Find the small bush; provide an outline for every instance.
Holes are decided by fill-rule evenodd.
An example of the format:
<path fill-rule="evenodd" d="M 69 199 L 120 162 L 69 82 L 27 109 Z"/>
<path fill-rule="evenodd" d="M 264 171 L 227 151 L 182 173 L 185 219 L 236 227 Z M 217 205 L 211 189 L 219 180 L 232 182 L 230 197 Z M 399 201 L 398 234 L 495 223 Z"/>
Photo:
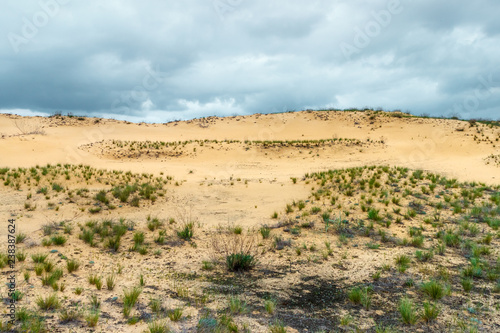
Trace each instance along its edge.
<path fill-rule="evenodd" d="M 51 239 L 44 238 L 43 240 L 42 238 L 42 245 L 46 247 L 51 246 L 53 243 Z"/>
<path fill-rule="evenodd" d="M 94 309 L 93 309 L 85 316 L 85 320 L 87 323 L 88 327 L 94 327 L 97 325 L 100 315 L 99 311 Z"/>
<path fill-rule="evenodd" d="M 25 294 L 18 290 L 15 290 L 12 294 L 11 299 L 16 302 L 21 301 L 19 300 L 23 300 L 22 299 L 24 295 Z"/>
<path fill-rule="evenodd" d="M 228 255 L 226 258 L 226 265 L 229 271 L 245 271 L 249 270 L 255 266 L 256 262 L 256 261 L 253 255 L 244 253 L 235 253 Z"/>
<path fill-rule="evenodd" d="M 57 183 L 53 183 L 52 185 L 52 189 L 56 191 L 57 192 L 61 192 L 64 188 L 58 184 Z"/>
<path fill-rule="evenodd" d="M 26 258 L 27 255 L 26 254 L 23 250 L 21 250 L 16 253 L 16 259 L 20 262 L 24 262 Z"/>
<path fill-rule="evenodd" d="M 264 226 L 259 229 L 260 233 L 264 239 L 268 239 L 271 234 L 271 228 L 268 227 L 268 226 Z"/>
<path fill-rule="evenodd" d="M 291 240 L 286 240 L 284 239 L 280 236 L 275 236 L 274 239 L 274 247 L 278 250 L 282 250 L 283 248 L 291 246 Z"/>
<path fill-rule="evenodd" d="M 183 312 L 184 311 L 180 308 L 177 308 L 173 310 L 168 312 L 168 316 L 170 320 L 174 322 L 178 321 L 182 318 Z"/>
<path fill-rule="evenodd" d="M 424 306 L 422 317 L 426 322 L 430 322 L 435 320 L 439 314 L 440 313 L 440 309 L 434 304 L 433 304 L 426 302 L 425 301 Z"/>
<path fill-rule="evenodd" d="M 49 254 L 45 254 L 39 253 L 37 254 L 35 254 L 31 255 L 32 260 L 36 263 L 44 263 L 48 255 Z"/>
<path fill-rule="evenodd" d="M 458 234 L 450 233 L 448 233 L 448 232 L 444 235 L 443 240 L 446 246 L 458 248 L 460 246 L 461 240 L 460 236 Z"/>
<path fill-rule="evenodd" d="M 210 261 L 202 261 L 202 269 L 205 270 L 209 271 L 214 269 L 214 264 Z"/>
<path fill-rule="evenodd" d="M 65 236 L 61 235 L 56 235 L 52 237 L 51 236 L 51 240 L 53 244 L 58 245 L 63 245 L 65 244 L 67 240 Z"/>
<path fill-rule="evenodd" d="M 398 309 L 400 313 L 402 320 L 405 324 L 412 325 L 413 325 L 417 322 L 419 318 L 415 308 L 415 306 L 411 300 L 405 297 L 400 300 L 400 303 Z"/>
<path fill-rule="evenodd" d="M 162 309 L 162 304 L 160 299 L 151 299 L 149 304 L 151 309 L 153 313 L 158 314 Z"/>
<path fill-rule="evenodd" d="M 243 231 L 243 228 L 240 226 L 234 226 L 231 230 L 234 234 L 239 235 L 241 235 Z"/>
<path fill-rule="evenodd" d="M 264 301 L 264 307 L 267 313 L 271 315 L 275 313 L 276 307 L 276 300 L 271 299 Z"/>
<path fill-rule="evenodd" d="M 421 252 L 423 251 L 416 251 L 415 255 L 418 261 L 425 262 L 430 260 L 433 258 L 434 254 L 432 250 L 428 250 L 430 251 Z"/>
<path fill-rule="evenodd" d="M 236 297 L 230 297 L 229 300 L 229 309 L 232 314 L 241 314 L 247 312 L 247 306 L 245 302 L 240 299 Z"/>
<path fill-rule="evenodd" d="M 178 230 L 177 233 L 178 237 L 184 240 L 189 241 L 193 236 L 193 232 L 194 226 L 192 222 L 185 224 L 182 229 Z"/>
<path fill-rule="evenodd" d="M 411 239 L 411 245 L 415 247 L 420 248 L 423 246 L 424 240 L 424 236 L 416 236 Z"/>
<path fill-rule="evenodd" d="M 95 285 L 98 290 L 100 290 L 102 287 L 102 277 L 95 274 L 92 274 L 88 276 L 88 281 L 91 285 Z"/>
<path fill-rule="evenodd" d="M 372 290 L 371 286 L 370 286 L 362 289 L 361 299 L 361 303 L 367 311 L 368 310 L 369 310 L 371 306 L 372 302 Z"/>
<path fill-rule="evenodd" d="M 134 287 L 134 288 L 128 290 L 124 290 L 124 294 L 123 299 L 124 306 L 130 307 L 130 308 L 134 306 L 137 302 L 138 298 L 142 291 L 142 289 L 138 287 Z"/>
<path fill-rule="evenodd" d="M 44 267 L 44 265 L 40 263 L 35 265 L 34 270 L 37 276 L 39 276 L 43 273 Z"/>
<path fill-rule="evenodd" d="M 112 274 L 107 277 L 106 280 L 106 285 L 108 290 L 113 290 L 115 286 L 116 282 L 116 278 L 113 272 Z"/>
<path fill-rule="evenodd" d="M 120 245 L 121 238 L 117 235 L 118 236 L 110 237 L 108 238 L 105 244 L 106 246 L 106 247 L 115 252 L 118 252 Z"/>
<path fill-rule="evenodd" d="M 56 294 L 51 295 L 44 298 L 40 296 L 35 301 L 39 308 L 43 310 L 52 310 L 56 309 L 60 307 L 60 304 L 58 298 Z"/>
<path fill-rule="evenodd" d="M 51 272 L 54 267 L 54 263 L 52 261 L 48 260 L 49 261 L 45 261 L 43 265 L 44 266 L 44 270 L 48 273 Z"/>
<path fill-rule="evenodd" d="M 355 287 L 351 289 L 348 294 L 348 297 L 351 302 L 355 304 L 360 304 L 361 302 L 362 296 L 362 292 L 360 288 L 359 287 Z"/>
<path fill-rule="evenodd" d="M 285 326 L 281 321 L 277 320 L 276 319 L 269 327 L 269 331 L 272 333 L 286 333 L 287 331 L 286 327 Z"/>
<path fill-rule="evenodd" d="M 395 261 L 397 265 L 405 266 L 409 265 L 409 264 L 411 261 L 410 257 L 406 255 L 403 254 L 401 255 L 396 256 Z"/>
<path fill-rule="evenodd" d="M 144 243 L 145 237 L 144 233 L 142 232 L 135 232 L 133 238 L 135 246 L 136 245 L 142 245 Z"/>
<path fill-rule="evenodd" d="M 155 320 L 157 321 L 153 321 L 148 324 L 148 329 L 149 333 L 167 333 L 171 332 L 171 328 L 169 327 L 165 321 L 161 320 Z"/>
<path fill-rule="evenodd" d="M 63 323 L 67 323 L 73 321 L 78 321 L 82 316 L 83 315 L 82 312 L 74 309 L 68 309 L 66 308 L 62 310 L 59 315 L 59 320 Z"/>
<path fill-rule="evenodd" d="M 130 205 L 133 207 L 139 207 L 140 202 L 140 198 L 137 196 L 136 196 L 130 201 Z"/>
<path fill-rule="evenodd" d="M 16 235 L 16 241 L 15 239 L 16 244 L 22 243 L 26 239 L 27 235 L 23 233 L 20 233 Z"/>
<path fill-rule="evenodd" d="M 461 280 L 461 284 L 465 292 L 469 292 L 473 289 L 474 283 L 472 278 L 466 277 Z"/>
<path fill-rule="evenodd" d="M 98 206 L 97 207 L 91 208 L 88 209 L 88 211 L 92 214 L 96 214 L 100 212 L 101 212 L 102 208 L 103 207 Z"/>
<path fill-rule="evenodd" d="M 71 273 L 78 270 L 80 263 L 77 261 L 73 259 L 67 261 L 67 269 L 69 273 Z"/>
<path fill-rule="evenodd" d="M 434 280 L 431 280 L 431 281 L 424 283 L 421 288 L 424 293 L 432 299 L 435 300 L 441 299 L 444 295 L 444 286 L 438 282 Z"/>
<path fill-rule="evenodd" d="M 164 224 L 157 218 L 152 218 L 148 217 L 148 222 L 147 226 L 150 231 L 153 231 L 161 227 Z"/>
<path fill-rule="evenodd" d="M 42 194 L 47 195 L 48 193 L 48 188 L 46 187 L 42 187 L 38 189 L 36 193 L 38 194 Z"/>
<path fill-rule="evenodd" d="M 371 220 L 375 221 L 379 221 L 383 218 L 379 215 L 379 210 L 377 210 L 373 208 L 371 208 L 368 212 L 368 218 Z"/>

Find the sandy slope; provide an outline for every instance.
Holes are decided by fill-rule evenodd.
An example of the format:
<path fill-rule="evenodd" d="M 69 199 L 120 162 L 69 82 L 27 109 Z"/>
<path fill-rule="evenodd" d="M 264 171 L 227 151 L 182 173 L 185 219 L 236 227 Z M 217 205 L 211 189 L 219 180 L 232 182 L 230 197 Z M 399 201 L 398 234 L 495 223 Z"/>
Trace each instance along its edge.
<path fill-rule="evenodd" d="M 220 118 L 163 124 L 133 124 L 105 119 L 94 125 L 94 119 L 79 120 L 75 118 L 53 119 L 36 117 L 22 118 L 16 116 L 0 115 L 0 133 L 6 136 L 0 140 L 0 164 L 13 167 L 50 163 L 82 163 L 101 168 L 115 168 L 139 172 L 146 171 L 154 173 L 165 172 L 178 178 L 196 182 L 215 175 L 219 179 L 234 177 L 276 179 L 283 181 L 292 176 L 300 176 L 311 170 L 369 164 L 391 164 L 434 171 L 463 180 L 473 180 L 491 183 L 498 182 L 499 170 L 491 165 L 485 165 L 483 158 L 499 152 L 498 142 L 493 139 L 498 138 L 500 129 L 491 129 L 480 125 L 497 145 L 476 142 L 472 139 L 478 129 L 463 121 L 389 117 L 381 115 L 371 121 L 366 113 L 359 112 L 297 112 L 291 113 Z M 334 156 L 322 154 L 318 157 L 305 159 L 297 158 L 295 163 L 277 153 L 266 156 L 216 153 L 204 154 L 203 158 L 179 158 L 161 162 L 155 161 L 128 161 L 109 159 L 86 152 L 78 147 L 106 139 L 179 141 L 196 139 L 281 140 L 307 140 L 341 138 L 384 140 L 386 145 L 380 149 L 365 149 L 361 152 L 353 151 L 337 152 Z M 25 128 L 29 131 L 40 128 L 46 135 L 7 136 L 21 133 L 19 127 Z M 188 172 L 195 169 L 194 173 L 188 177 Z M 456 128 L 465 128 L 461 133 Z M 24 124 L 16 127 L 16 122 Z"/>

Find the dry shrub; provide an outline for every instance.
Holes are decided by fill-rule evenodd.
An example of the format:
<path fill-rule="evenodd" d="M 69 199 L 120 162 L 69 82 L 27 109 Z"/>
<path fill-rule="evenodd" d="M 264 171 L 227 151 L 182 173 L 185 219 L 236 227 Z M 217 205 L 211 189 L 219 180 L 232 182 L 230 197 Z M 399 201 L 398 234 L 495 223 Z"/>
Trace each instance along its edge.
<path fill-rule="evenodd" d="M 224 260 L 229 271 L 242 271 L 251 269 L 257 262 L 257 245 L 256 236 L 253 234 L 237 234 L 229 232 L 224 232 L 220 229 L 212 238 L 212 252 L 213 260 L 216 261 Z"/>

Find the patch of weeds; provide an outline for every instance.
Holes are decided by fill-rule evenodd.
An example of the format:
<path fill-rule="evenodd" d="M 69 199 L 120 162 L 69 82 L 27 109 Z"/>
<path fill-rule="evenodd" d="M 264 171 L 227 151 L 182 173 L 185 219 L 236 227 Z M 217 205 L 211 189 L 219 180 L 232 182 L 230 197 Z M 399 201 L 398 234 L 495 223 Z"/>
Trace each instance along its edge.
<path fill-rule="evenodd" d="M 181 229 L 177 231 L 177 234 L 179 238 L 184 240 L 186 241 L 190 241 L 193 236 L 194 233 L 193 228 L 194 230 L 194 226 L 193 222 L 191 222 L 184 224 L 184 225 Z"/>
<path fill-rule="evenodd" d="M 398 308 L 402 320 L 405 324 L 409 325 L 413 325 L 418 321 L 419 317 L 416 310 L 416 307 L 413 302 L 409 298 L 403 297 L 400 301 Z"/>
<path fill-rule="evenodd" d="M 226 258 L 226 265 L 229 271 L 245 271 L 249 270 L 255 266 L 256 264 L 256 260 L 254 256 L 250 254 L 246 253 L 235 253 L 228 255 Z"/>
<path fill-rule="evenodd" d="M 166 322 L 167 321 L 161 320 L 156 320 L 149 323 L 148 324 L 148 330 L 145 332 L 154 333 L 167 333 L 171 332 L 171 329 Z"/>
<path fill-rule="evenodd" d="M 100 312 L 97 310 L 92 309 L 85 317 L 85 321 L 87 322 L 87 326 L 90 327 L 95 327 L 97 324 L 99 320 L 100 316 Z"/>
<path fill-rule="evenodd" d="M 271 315 L 275 313 L 276 309 L 277 303 L 275 299 L 267 299 L 269 300 L 265 300 L 264 304 L 264 308 L 267 313 Z"/>
<path fill-rule="evenodd" d="M 153 313 L 157 314 L 161 312 L 162 308 L 161 300 L 156 298 L 152 298 L 149 305 Z"/>
<path fill-rule="evenodd" d="M 81 319 L 83 315 L 82 311 L 78 309 L 72 309 L 64 308 L 59 314 L 59 320 L 63 323 L 67 323 L 73 321 L 77 321 Z"/>
<path fill-rule="evenodd" d="M 433 258 L 434 254 L 433 250 L 431 249 L 427 251 L 419 251 L 421 250 L 416 251 L 415 255 L 418 261 L 422 262 L 426 262 L 431 260 Z"/>
<path fill-rule="evenodd" d="M 228 305 L 229 309 L 232 314 L 240 314 L 248 312 L 247 305 L 245 302 L 238 298 L 233 296 L 234 297 L 230 297 L 228 301 Z"/>
<path fill-rule="evenodd" d="M 54 310 L 59 308 L 60 307 L 60 303 L 56 294 L 52 294 L 50 295 L 45 297 L 39 296 L 36 298 L 35 302 L 39 307 L 42 310 Z"/>
<path fill-rule="evenodd" d="M 263 238 L 264 239 L 268 239 L 270 236 L 271 230 L 268 226 L 264 226 L 259 229 L 259 231 L 260 233 Z"/>
<path fill-rule="evenodd" d="M 434 280 L 432 280 L 422 284 L 421 289 L 425 294 L 433 300 L 437 300 L 441 299 L 444 295 L 445 294 L 445 290 L 444 286 L 440 283 Z"/>
<path fill-rule="evenodd" d="M 205 270 L 209 271 L 214 269 L 214 265 L 212 261 L 202 261 L 202 269 Z"/>
<path fill-rule="evenodd" d="M 116 277 L 114 273 L 113 273 L 109 275 L 108 275 L 106 279 L 106 286 L 108 290 L 114 290 L 116 283 Z"/>
<path fill-rule="evenodd" d="M 16 259 L 20 262 L 24 262 L 26 258 L 26 252 L 22 251 L 24 250 L 18 250 L 20 251 L 16 252 Z"/>
<path fill-rule="evenodd" d="M 48 256 L 48 254 L 36 253 L 38 254 L 35 254 L 31 255 L 32 260 L 36 263 L 44 263 L 46 259 Z"/>
<path fill-rule="evenodd" d="M 142 291 L 142 289 L 138 287 L 134 287 L 134 288 L 128 290 L 124 290 L 123 301 L 123 302 L 124 309 L 123 312 L 126 318 L 129 314 L 132 307 L 135 306 L 136 302 L 137 302 L 138 298 Z"/>
<path fill-rule="evenodd" d="M 275 320 L 269 327 L 269 331 L 272 333 L 286 333 L 287 331 L 286 327 L 285 327 L 284 323 L 278 320 Z"/>
<path fill-rule="evenodd" d="M 423 310 L 422 317 L 426 322 L 431 322 L 437 319 L 438 315 L 439 315 L 440 311 L 439 307 L 435 304 L 434 303 L 424 302 L 423 306 L 424 306 Z"/>
<path fill-rule="evenodd" d="M 465 277 L 461 279 L 461 284 L 465 292 L 469 292 L 473 289 L 474 283 L 473 279 L 469 277 Z"/>
<path fill-rule="evenodd" d="M 280 250 L 281 250 L 285 247 L 290 247 L 291 245 L 291 240 L 286 240 L 282 237 L 280 236 L 276 236 L 275 235 L 273 244 L 275 249 Z"/>
<path fill-rule="evenodd" d="M 51 237 L 51 240 L 54 245 L 63 245 L 65 244 L 67 240 L 65 236 L 61 235 L 56 235 Z"/>
<path fill-rule="evenodd" d="M 17 234 L 15 240 L 16 244 L 19 244 L 24 242 L 24 241 L 27 237 L 27 235 L 21 232 Z"/>
<path fill-rule="evenodd" d="M 72 260 L 68 260 L 66 264 L 67 264 L 67 269 L 69 273 L 71 273 L 78 270 L 80 264 L 77 260 L 71 259 Z"/>
<path fill-rule="evenodd" d="M 356 304 L 360 304 L 361 302 L 362 296 L 362 292 L 361 288 L 356 286 L 349 291 L 348 296 L 349 300 L 353 303 Z"/>

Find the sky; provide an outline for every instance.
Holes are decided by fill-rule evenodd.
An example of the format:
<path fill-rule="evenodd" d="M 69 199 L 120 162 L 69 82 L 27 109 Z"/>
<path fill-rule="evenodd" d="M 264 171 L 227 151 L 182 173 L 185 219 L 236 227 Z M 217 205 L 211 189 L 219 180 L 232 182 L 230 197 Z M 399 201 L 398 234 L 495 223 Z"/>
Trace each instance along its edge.
<path fill-rule="evenodd" d="M 0 112 L 27 115 L 50 115 L 56 112 L 112 118 L 140 122 L 163 122 L 211 116 L 225 116 L 332 108 L 377 108 L 437 116 L 500 119 L 500 0 L 453 1 L 409 0 L 175 0 L 109 0 L 105 1 L 51 0 L 1 0 L 0 8 Z"/>

